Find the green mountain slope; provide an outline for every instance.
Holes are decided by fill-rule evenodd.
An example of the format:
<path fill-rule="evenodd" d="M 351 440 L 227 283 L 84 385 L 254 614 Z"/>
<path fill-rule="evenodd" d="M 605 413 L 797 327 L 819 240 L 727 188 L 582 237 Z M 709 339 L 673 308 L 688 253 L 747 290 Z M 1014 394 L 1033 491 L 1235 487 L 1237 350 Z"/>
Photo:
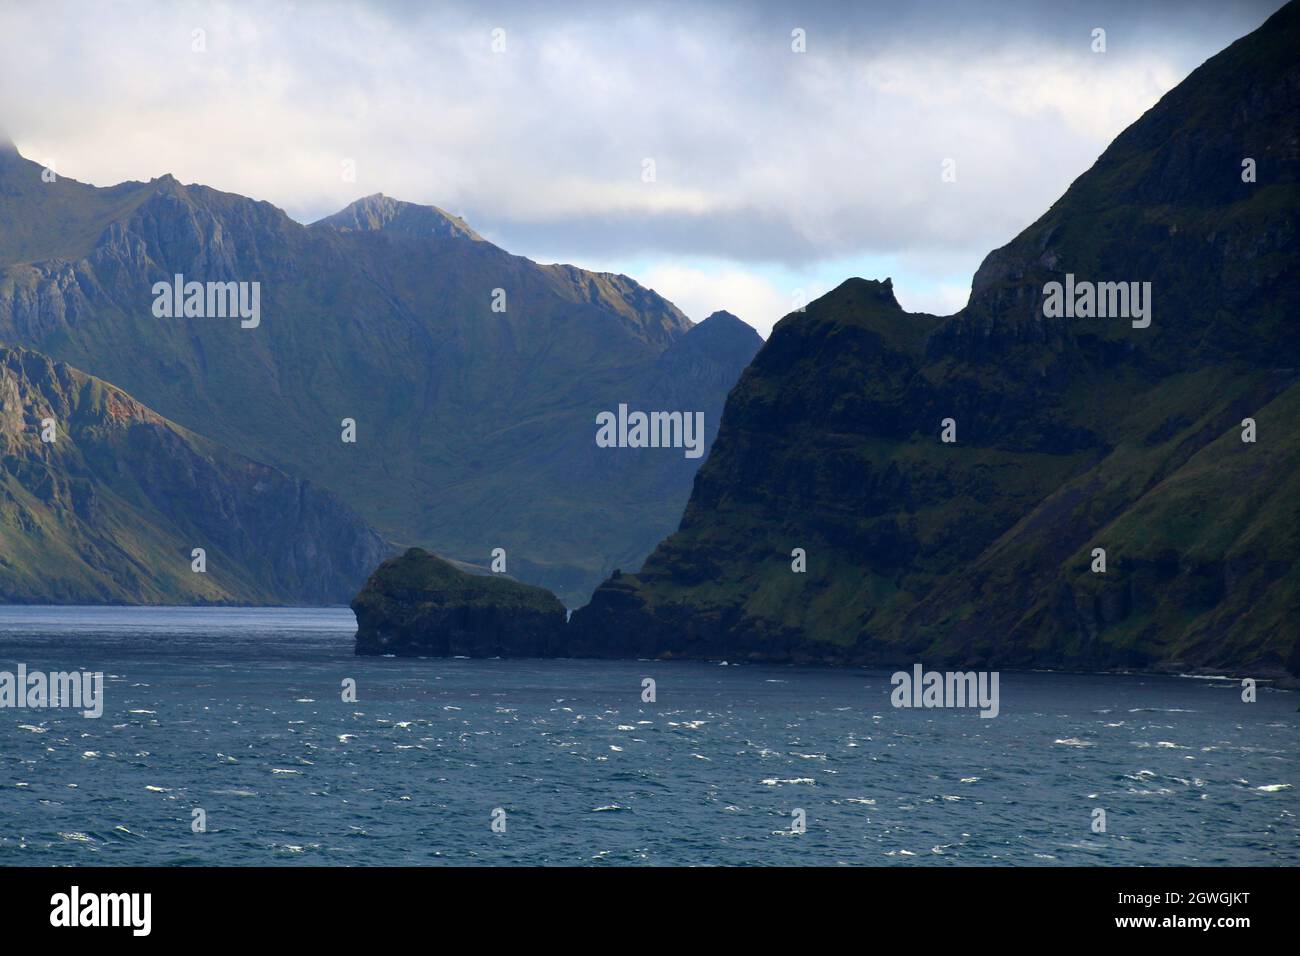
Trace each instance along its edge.
<path fill-rule="evenodd" d="M 110 384 L 32 351 L 0 347 L 0 601 L 72 603 L 345 603 L 377 562 L 393 549 L 330 493 L 221 447 L 170 422 Z M 205 550 L 206 570 L 194 571 L 193 549 Z M 43 441 L 43 422 L 54 421 L 53 441 Z"/>
<path fill-rule="evenodd" d="M 750 329 L 719 336 L 691 323 L 669 302 L 625 277 L 533 263 L 484 241 L 461 221 L 438 210 L 371 196 L 312 226 L 301 226 L 268 204 L 164 178 L 99 190 L 64 178 L 43 183 L 40 166 L 0 149 L 0 342 L 36 349 L 114 383 L 169 418 L 238 451 L 328 487 L 394 542 L 422 545 L 451 558 L 485 564 L 493 548 L 507 549 L 510 573 L 580 602 L 611 567 L 639 560 L 674 526 L 700 461 L 669 449 L 596 449 L 596 414 L 619 406 L 704 411 L 711 440 L 728 390 L 762 342 Z M 248 329 L 232 318 L 156 318 L 152 286 L 179 274 L 189 282 L 260 282 L 260 324 Z M 356 421 L 356 444 L 340 441 L 345 417 Z"/>
<path fill-rule="evenodd" d="M 638 574 L 613 576 L 571 620 L 573 652 L 892 664 L 916 662 L 998 666 L 1251 668 L 1256 673 L 1298 673 L 1300 520 L 1296 494 L 1300 287 L 1295 254 L 1300 206 L 1300 9 L 1294 2 L 1254 33 L 1203 65 L 1123 134 L 1041 219 L 981 265 L 967 308 L 948 319 L 905 314 L 888 284 L 853 280 L 780 323 L 730 395 L 714 450 L 699 475 L 679 530 L 660 545 Z M 1094 282 L 1151 282 L 1151 325 L 1137 329 L 1130 318 L 1047 318 L 1044 286 L 1069 274 Z M 1259 441 L 1243 444 L 1241 421 L 1256 419 Z M 807 550 L 807 573 L 790 568 L 795 547 Z M 1106 549 L 1107 571 L 1092 573 L 1092 550 Z M 941 421 L 955 419 L 956 443 L 941 442 Z M 1255 160 L 1258 182 L 1242 182 L 1245 158 Z"/>

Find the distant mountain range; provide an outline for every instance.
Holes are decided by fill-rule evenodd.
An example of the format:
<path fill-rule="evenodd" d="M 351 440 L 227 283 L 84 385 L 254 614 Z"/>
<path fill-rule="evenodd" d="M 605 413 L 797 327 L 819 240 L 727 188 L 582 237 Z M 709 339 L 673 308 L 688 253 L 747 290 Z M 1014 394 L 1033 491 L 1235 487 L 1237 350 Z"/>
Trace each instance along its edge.
<path fill-rule="evenodd" d="M 1185 667 L 1300 675 L 1300 269 L 1300 6 L 1291 2 L 1257 31 L 1205 63 L 1121 135 L 1042 218 L 983 262 L 966 309 L 949 318 L 904 313 L 889 284 L 853 279 L 779 324 L 729 397 L 713 452 L 699 474 L 679 530 L 658 546 L 639 573 L 611 576 L 569 623 L 569 653 L 870 664 L 931 663 L 1013 667 Z M 795 548 L 806 553 L 806 572 L 795 571 Z M 1069 288 L 1074 309 L 1055 308 Z"/>
<path fill-rule="evenodd" d="M 619 407 L 704 412 L 707 444 L 716 432 L 723 400 L 762 341 L 752 329 L 725 312 L 694 326 L 674 305 L 627 277 L 535 263 L 502 250 L 444 211 L 372 195 L 309 227 L 266 203 L 166 178 L 102 188 L 48 175 L 6 143 L 0 143 L 0 343 L 41 353 L 119 387 L 154 414 L 218 446 L 334 494 L 392 545 L 420 545 L 451 559 L 486 565 L 495 548 L 504 548 L 510 575 L 549 587 L 576 606 L 611 569 L 638 563 L 678 520 L 700 461 L 673 449 L 596 447 L 596 415 Z M 0 600 L 189 600 L 194 584 L 165 584 L 149 553 L 136 555 L 152 585 L 92 583 L 76 567 L 85 557 L 58 548 L 33 557 L 43 546 L 28 525 L 0 510 L 0 534 L 24 544 L 32 573 L 0 570 Z M 257 284 L 259 317 L 159 317 L 154 286 L 174 282 Z M 254 602 L 344 600 L 350 596 L 318 582 L 263 581 L 254 562 L 245 564 L 207 597 Z M 57 472 L 64 460 L 35 447 L 36 433 L 25 432 L 23 451 Z M 354 423 L 355 444 L 342 441 L 345 418 Z M 33 402 L 54 401 L 35 386 Z M 354 527 L 350 514 L 331 534 Z"/>

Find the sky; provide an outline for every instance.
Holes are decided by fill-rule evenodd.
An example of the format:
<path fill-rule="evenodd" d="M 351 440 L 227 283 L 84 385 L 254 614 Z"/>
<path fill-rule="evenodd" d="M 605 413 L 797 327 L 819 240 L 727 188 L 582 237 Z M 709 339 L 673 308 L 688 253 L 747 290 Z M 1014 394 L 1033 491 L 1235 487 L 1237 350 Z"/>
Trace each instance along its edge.
<path fill-rule="evenodd" d="M 1278 0 L 1056 3 L 964 0 L 908 3 L 727 2 L 655 3 L 364 2 L 334 3 L 82 2 L 3 0 L 0 4 L 0 123 L 24 155 L 70 177 L 100 185 L 164 175 L 270 201 L 301 222 L 315 221 L 372 192 L 440 206 L 507 250 L 537 260 L 627 274 L 672 300 L 697 322 L 719 308 L 735 313 L 766 336 L 775 321 L 850 277 L 891 278 L 903 308 L 947 315 L 963 307 L 978 263 L 1042 214 L 1119 133 L 1204 60 L 1265 21 Z"/>

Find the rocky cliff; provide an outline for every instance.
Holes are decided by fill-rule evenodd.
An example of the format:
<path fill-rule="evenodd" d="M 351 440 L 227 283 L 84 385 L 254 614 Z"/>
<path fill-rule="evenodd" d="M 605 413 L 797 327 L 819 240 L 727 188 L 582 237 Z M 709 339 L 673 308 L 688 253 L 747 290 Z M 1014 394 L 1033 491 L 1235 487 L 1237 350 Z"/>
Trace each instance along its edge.
<path fill-rule="evenodd" d="M 995 666 L 1219 668 L 1300 674 L 1300 438 L 1297 434 L 1300 288 L 1296 257 L 1300 191 L 1300 9 L 1294 3 L 1201 67 L 1126 131 L 1041 219 L 984 261 L 967 307 L 952 318 L 905 314 L 888 283 L 854 279 L 780 323 L 728 398 L 721 429 L 676 532 L 658 546 L 639 573 L 613 575 L 572 618 L 567 644 L 573 653 L 874 664 L 925 663 Z M 1150 282 L 1149 314 L 1048 315 L 1048 283 Z"/>

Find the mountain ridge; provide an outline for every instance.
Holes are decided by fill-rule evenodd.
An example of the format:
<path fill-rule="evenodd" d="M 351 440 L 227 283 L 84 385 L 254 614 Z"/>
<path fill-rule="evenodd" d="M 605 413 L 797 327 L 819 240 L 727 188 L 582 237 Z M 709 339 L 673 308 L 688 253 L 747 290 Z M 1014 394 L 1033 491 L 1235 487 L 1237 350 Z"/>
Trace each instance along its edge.
<path fill-rule="evenodd" d="M 427 207 L 378 200 L 381 230 L 298 224 L 272 204 L 166 178 L 100 189 L 61 177 L 45 183 L 39 165 L 20 158 L 0 164 L 0 342 L 35 349 L 115 384 L 171 420 L 291 474 L 306 475 L 344 500 L 390 541 L 423 546 L 453 560 L 482 565 L 493 548 L 506 547 L 520 579 L 548 585 L 576 605 L 611 568 L 640 558 L 668 531 L 686 498 L 698 461 L 670 455 L 600 454 L 594 442 L 596 414 L 624 402 L 654 407 L 670 401 L 705 413 L 711 440 L 726 392 L 762 340 L 691 334 L 696 327 L 670 302 L 626 277 L 533 262 L 452 229 L 448 235 L 409 234 L 392 224 L 430 221 Z M 202 282 L 258 283 L 261 315 L 257 329 L 220 319 L 158 319 L 151 312 L 153 285 L 179 276 Z M 687 340 L 708 374 L 664 358 L 676 342 Z M 339 441 L 343 419 L 357 422 L 355 446 Z"/>

